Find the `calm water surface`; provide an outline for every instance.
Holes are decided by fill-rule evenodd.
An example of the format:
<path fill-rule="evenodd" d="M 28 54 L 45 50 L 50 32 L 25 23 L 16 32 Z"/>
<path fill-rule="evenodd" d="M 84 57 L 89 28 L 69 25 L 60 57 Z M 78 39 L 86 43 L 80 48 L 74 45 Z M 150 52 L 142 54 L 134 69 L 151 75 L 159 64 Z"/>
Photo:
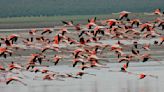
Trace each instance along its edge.
<path fill-rule="evenodd" d="M 94 74 L 96 74 L 96 76 L 88 75 L 84 75 L 82 79 L 63 79 L 66 81 L 60 81 L 56 80 L 50 81 L 42 81 L 41 79 L 35 80 L 32 79 L 33 76 L 36 76 L 33 73 L 25 72 L 26 75 L 30 76 L 29 78 L 22 80 L 28 84 L 28 86 L 24 86 L 16 82 L 13 82 L 13 84 L 5 85 L 4 83 L 0 83 L 0 92 L 163 92 L 164 88 L 163 86 L 164 84 L 164 66 L 157 63 L 151 62 L 147 62 L 149 63 L 131 63 L 129 68 L 129 72 L 130 71 L 137 73 L 140 73 L 145 72 L 143 73 L 157 75 L 160 77 L 157 79 L 149 77 L 144 78 L 146 79 L 139 80 L 137 76 L 119 72 L 108 72 L 108 69 L 103 69 L 99 70 L 91 69 L 86 70 L 86 72 Z M 76 69 L 75 69 L 69 66 L 65 66 L 63 65 L 61 66 L 49 67 L 55 71 L 59 71 L 64 73 L 69 72 L 76 72 L 80 70 Z M 119 70 L 119 67 L 123 64 L 110 64 L 111 69 L 115 70 Z"/>

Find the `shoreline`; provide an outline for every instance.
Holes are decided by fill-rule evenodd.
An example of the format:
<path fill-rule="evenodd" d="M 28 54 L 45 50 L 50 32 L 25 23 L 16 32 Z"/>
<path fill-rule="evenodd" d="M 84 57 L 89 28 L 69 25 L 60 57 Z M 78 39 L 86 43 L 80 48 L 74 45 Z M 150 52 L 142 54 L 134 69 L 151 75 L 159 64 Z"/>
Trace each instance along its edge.
<path fill-rule="evenodd" d="M 112 13 L 114 14 L 109 14 L 93 15 L 80 15 L 64 16 L 48 16 L 32 17 L 18 17 L 4 18 L 0 18 L 0 29 L 13 29 L 30 28 L 45 28 L 49 27 L 51 28 L 55 26 L 59 26 L 63 25 L 61 21 L 65 20 L 66 21 L 71 21 L 71 19 L 74 23 L 75 24 L 79 23 L 82 24 L 86 24 L 88 19 L 90 18 L 97 17 L 98 21 L 100 19 L 109 19 L 107 18 L 113 19 L 113 18 L 115 19 L 119 17 L 119 13 Z M 130 19 L 136 18 L 136 17 L 141 20 L 142 20 L 142 22 L 150 21 L 156 18 L 158 16 L 154 15 L 148 15 L 144 13 L 134 13 L 129 15 Z"/>

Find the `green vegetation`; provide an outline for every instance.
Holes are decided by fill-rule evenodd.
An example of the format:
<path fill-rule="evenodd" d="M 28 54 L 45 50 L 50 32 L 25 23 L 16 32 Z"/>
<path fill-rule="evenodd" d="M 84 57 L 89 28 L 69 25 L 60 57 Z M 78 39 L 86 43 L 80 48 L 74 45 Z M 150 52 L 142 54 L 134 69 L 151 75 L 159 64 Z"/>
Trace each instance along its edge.
<path fill-rule="evenodd" d="M 52 16 L 79 15 L 91 15 L 104 14 L 108 14 L 114 12 L 118 12 L 124 10 L 130 11 L 133 12 L 148 12 L 152 11 L 157 8 L 162 8 L 160 9 L 164 10 L 163 3 L 164 5 L 164 0 L 0 0 L 0 17 L 11 17 L 30 16 Z"/>

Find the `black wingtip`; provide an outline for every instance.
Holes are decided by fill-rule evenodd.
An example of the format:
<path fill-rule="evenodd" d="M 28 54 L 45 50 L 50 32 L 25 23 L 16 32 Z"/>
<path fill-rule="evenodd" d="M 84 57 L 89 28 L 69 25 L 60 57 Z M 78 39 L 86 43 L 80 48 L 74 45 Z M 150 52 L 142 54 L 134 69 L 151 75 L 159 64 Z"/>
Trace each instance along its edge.
<path fill-rule="evenodd" d="M 69 24 L 65 21 L 62 21 L 63 24 Z"/>

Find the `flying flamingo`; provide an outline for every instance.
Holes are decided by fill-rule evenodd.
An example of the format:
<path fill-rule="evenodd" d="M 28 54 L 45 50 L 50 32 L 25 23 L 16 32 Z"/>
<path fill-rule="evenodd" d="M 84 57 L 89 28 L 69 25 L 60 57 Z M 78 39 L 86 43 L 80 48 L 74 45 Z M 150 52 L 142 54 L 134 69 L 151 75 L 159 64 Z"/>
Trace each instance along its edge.
<path fill-rule="evenodd" d="M 60 33 L 63 37 L 65 34 L 66 33 L 70 33 L 66 27 L 64 27 L 60 29 L 58 33 L 59 35 Z"/>
<path fill-rule="evenodd" d="M 105 68 L 109 68 L 109 67 L 99 63 L 98 60 L 99 59 L 96 55 L 92 55 L 88 57 L 88 61 L 90 62 L 90 67 L 94 67 Z"/>
<path fill-rule="evenodd" d="M 85 63 L 83 59 L 79 58 L 75 59 L 77 58 L 73 59 L 73 67 L 75 67 L 79 61 L 82 65 Z"/>
<path fill-rule="evenodd" d="M 59 48 L 57 47 L 53 47 L 48 45 L 43 48 L 41 50 L 42 53 L 46 52 L 48 50 L 59 51 Z"/>
<path fill-rule="evenodd" d="M 54 76 L 56 75 L 54 73 L 50 73 L 48 74 L 47 74 L 43 76 L 43 80 L 54 80 L 56 78 Z"/>
<path fill-rule="evenodd" d="M 158 63 L 162 64 L 159 59 L 155 58 L 152 57 L 151 54 L 148 54 L 146 53 L 141 55 L 140 54 L 139 59 L 143 61 L 141 62 L 145 62 L 149 60 L 150 59 L 154 59 L 152 60 L 158 61 Z"/>
<path fill-rule="evenodd" d="M 9 50 L 5 47 L 0 47 L 0 56 L 3 56 L 5 58 L 7 57 L 7 53 L 8 54 L 11 56 L 13 52 L 10 50 Z"/>
<path fill-rule="evenodd" d="M 154 10 L 154 11 L 150 13 L 146 13 L 144 14 L 151 15 L 156 15 L 163 16 L 163 15 L 160 8 L 158 8 Z"/>
<path fill-rule="evenodd" d="M 65 26 L 74 26 L 73 23 L 73 21 L 67 21 L 69 22 L 65 21 L 62 21 L 63 24 L 65 24 Z"/>
<path fill-rule="evenodd" d="M 57 55 L 54 55 L 54 59 L 53 57 L 54 61 L 54 65 L 57 65 L 59 61 L 62 57 Z"/>
<path fill-rule="evenodd" d="M 124 63 L 120 70 L 111 70 L 111 69 L 107 71 L 112 72 L 119 72 L 128 73 L 132 73 L 128 71 L 127 72 L 128 65 L 129 67 L 129 62 L 125 62 L 127 63 L 125 65 Z"/>
<path fill-rule="evenodd" d="M 74 50 L 72 54 L 73 54 L 74 58 L 77 58 L 80 54 L 80 53 L 84 52 L 84 50 L 80 48 L 79 48 L 75 50 Z"/>
<path fill-rule="evenodd" d="M 161 36 L 159 40 L 161 41 L 159 41 L 155 40 L 154 43 L 156 45 L 158 45 L 158 42 L 160 47 L 162 45 L 164 41 L 164 37 L 162 35 L 162 38 Z"/>
<path fill-rule="evenodd" d="M 0 70 L 2 71 L 6 71 L 6 70 L 1 64 L 0 66 Z"/>
<path fill-rule="evenodd" d="M 77 66 L 82 70 L 83 70 L 87 68 L 91 68 L 92 67 L 88 64 L 84 64 L 84 65 Z"/>
<path fill-rule="evenodd" d="M 20 65 L 13 62 L 10 62 L 12 63 L 8 65 L 8 68 L 10 71 L 14 69 L 22 69 L 24 68 Z"/>
<path fill-rule="evenodd" d="M 13 34 L 8 37 L 12 44 L 14 43 L 12 42 L 16 42 L 20 36 L 17 34 Z"/>
<path fill-rule="evenodd" d="M 22 77 L 18 77 L 14 76 L 6 79 L 6 83 L 7 85 L 11 83 L 12 81 L 16 81 L 19 82 L 24 85 L 26 86 L 28 85 L 19 79 L 22 79 Z"/>
<path fill-rule="evenodd" d="M 41 72 L 42 74 L 47 73 L 53 72 L 47 69 L 42 69 Z"/>
<path fill-rule="evenodd" d="M 133 44 L 136 49 L 138 48 L 138 42 L 136 41 L 134 41 Z"/>
<path fill-rule="evenodd" d="M 107 19 L 109 20 L 105 20 L 105 21 L 110 28 L 111 28 L 117 24 L 117 20 L 115 19 Z"/>
<path fill-rule="evenodd" d="M 160 37 L 161 43 L 160 41 L 159 45 L 162 45 L 164 41 L 164 37 Z"/>
<path fill-rule="evenodd" d="M 142 22 L 138 19 L 133 19 L 130 21 L 131 23 L 132 28 L 135 23 L 138 28 L 141 23 Z"/>
<path fill-rule="evenodd" d="M 144 49 L 148 51 L 150 51 L 150 44 L 144 44 L 143 49 Z"/>
<path fill-rule="evenodd" d="M 96 20 L 96 16 L 95 18 L 89 19 L 88 20 L 89 23 L 85 26 L 89 29 L 93 28 L 91 27 L 93 26 L 97 26 L 96 22 L 95 24 Z"/>
<path fill-rule="evenodd" d="M 81 24 L 76 24 L 75 26 L 75 30 L 78 31 L 80 31 L 82 29 L 80 25 Z"/>
<path fill-rule="evenodd" d="M 158 78 L 158 76 L 153 75 L 149 75 L 142 73 L 140 74 L 139 75 L 139 79 L 142 79 L 146 77 L 147 76 L 153 77 L 154 78 Z"/>
<path fill-rule="evenodd" d="M 45 28 L 41 34 L 42 35 L 46 34 L 44 33 L 50 33 L 48 34 L 52 33 L 52 30 L 48 28 Z"/>
<path fill-rule="evenodd" d="M 121 19 L 126 18 L 128 22 L 129 21 L 131 20 L 128 18 L 128 14 L 132 12 L 123 11 L 121 12 L 120 13 L 119 20 L 123 20 Z"/>
<path fill-rule="evenodd" d="M 35 35 L 37 31 L 36 29 L 33 29 L 29 31 L 30 36 L 31 35 Z"/>
<path fill-rule="evenodd" d="M 37 68 L 32 68 L 34 69 L 30 71 L 32 72 L 36 72 L 34 73 L 41 72 L 41 70 Z"/>
<path fill-rule="evenodd" d="M 143 79 L 147 76 L 154 78 L 158 78 L 158 76 L 149 74 L 141 73 L 137 74 L 137 73 L 128 72 L 128 73 L 133 75 L 137 75 L 139 79 Z"/>
<path fill-rule="evenodd" d="M 85 74 L 96 76 L 95 74 L 91 74 L 86 72 L 78 72 L 77 71 L 76 76 L 83 76 Z"/>
<path fill-rule="evenodd" d="M 131 55 L 127 55 L 129 56 L 119 58 L 118 61 L 120 63 L 124 61 L 129 62 L 133 59 L 133 56 Z"/>
<path fill-rule="evenodd" d="M 160 10 L 159 8 L 155 10 L 154 13 L 154 14 L 162 16 L 163 14 L 161 12 L 161 8 Z"/>
<path fill-rule="evenodd" d="M 140 25 L 141 31 L 142 33 L 146 28 L 148 32 L 149 31 L 155 26 L 148 22 Z"/>

